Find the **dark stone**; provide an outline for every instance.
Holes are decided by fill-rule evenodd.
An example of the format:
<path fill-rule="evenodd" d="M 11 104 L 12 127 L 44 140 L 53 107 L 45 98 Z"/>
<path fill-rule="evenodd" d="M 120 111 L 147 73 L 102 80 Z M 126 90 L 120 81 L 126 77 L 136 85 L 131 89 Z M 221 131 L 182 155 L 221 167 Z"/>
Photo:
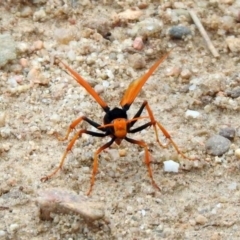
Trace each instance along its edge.
<path fill-rule="evenodd" d="M 219 134 L 220 135 L 232 141 L 234 138 L 236 133 L 235 129 L 230 127 L 228 127 L 220 129 Z"/>
<path fill-rule="evenodd" d="M 171 38 L 176 39 L 182 39 L 186 36 L 190 34 L 191 34 L 191 33 L 190 29 L 184 26 L 174 26 L 169 30 L 169 34 Z"/>
<path fill-rule="evenodd" d="M 205 143 L 206 150 L 208 154 L 216 156 L 220 156 L 227 152 L 229 150 L 231 142 L 230 141 L 230 140 L 220 135 L 215 135 L 213 136 L 207 140 L 206 145 Z"/>

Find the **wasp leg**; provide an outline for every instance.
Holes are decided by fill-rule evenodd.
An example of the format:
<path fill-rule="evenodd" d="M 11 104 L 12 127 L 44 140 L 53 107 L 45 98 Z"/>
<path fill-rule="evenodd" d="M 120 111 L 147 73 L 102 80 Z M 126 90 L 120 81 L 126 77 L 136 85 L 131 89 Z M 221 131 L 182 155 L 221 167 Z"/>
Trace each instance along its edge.
<path fill-rule="evenodd" d="M 149 175 L 151 179 L 152 183 L 152 185 L 160 191 L 160 188 L 159 187 L 154 180 L 153 177 L 151 166 L 150 153 L 149 153 L 147 144 L 143 141 L 140 141 L 126 137 L 125 136 L 125 140 L 131 143 L 136 144 L 144 148 L 145 152 L 145 163 L 147 167 Z"/>
<path fill-rule="evenodd" d="M 75 128 L 75 127 L 83 121 L 85 121 L 89 123 L 91 125 L 97 129 L 98 129 L 99 125 L 100 127 L 101 125 L 95 122 L 84 116 L 80 117 L 76 119 L 72 122 L 68 128 L 68 129 L 67 133 L 65 137 L 61 138 L 57 136 L 58 138 L 58 140 L 63 141 L 68 139 L 69 135 Z M 105 129 L 104 129 L 100 129 L 98 130 L 105 131 Z"/>
<path fill-rule="evenodd" d="M 168 132 L 163 126 L 163 125 L 156 121 L 153 115 L 153 113 L 147 101 L 144 101 L 143 104 L 143 106 L 144 104 L 149 115 L 149 117 L 151 121 L 151 123 L 154 128 L 156 139 L 159 145 L 166 148 L 170 143 L 172 144 L 174 148 L 177 152 L 180 155 L 184 158 L 190 160 L 197 160 L 197 158 L 192 158 L 188 157 L 184 154 L 182 152 L 177 145 L 173 140 L 171 136 Z M 161 130 L 164 135 L 168 140 L 169 141 L 166 146 L 160 143 L 158 135 L 157 126 Z"/>
<path fill-rule="evenodd" d="M 95 179 L 96 173 L 97 175 L 98 167 L 98 155 L 105 149 L 111 146 L 115 140 L 117 138 L 113 137 L 111 140 L 97 150 L 94 154 L 94 159 L 92 173 L 90 185 L 89 192 L 88 190 L 87 195 L 91 195 L 90 194 L 94 185 Z"/>
<path fill-rule="evenodd" d="M 145 104 L 143 103 L 140 108 L 137 112 L 133 118 L 134 119 L 135 118 L 139 118 L 141 115 L 145 107 Z M 128 126 L 130 129 L 138 120 L 134 121 L 131 121 Z M 139 131 L 141 131 L 140 129 Z"/>
<path fill-rule="evenodd" d="M 131 133 L 135 133 L 141 131 L 146 128 L 153 125 L 155 133 L 156 139 L 156 140 L 161 147 L 166 148 L 167 148 L 170 143 L 170 141 L 165 144 L 165 145 L 161 143 L 159 139 L 157 130 L 155 125 L 154 122 L 156 122 L 153 116 L 151 109 L 148 106 L 148 108 L 145 106 L 148 105 L 147 101 L 144 101 L 137 113 L 135 114 L 134 118 L 138 118 L 140 117 L 142 113 L 145 108 L 147 108 L 147 109 L 149 116 L 149 117 L 151 121 L 145 124 L 134 129 L 131 129 L 132 126 L 136 123 L 138 119 L 135 121 L 130 122 L 128 126 L 128 132 Z M 150 111 L 150 112 L 148 111 L 149 109 Z"/>
<path fill-rule="evenodd" d="M 108 135 L 105 133 L 99 133 L 86 130 L 79 130 L 74 136 L 68 145 L 63 155 L 59 165 L 52 173 L 48 175 L 41 178 L 41 181 L 46 181 L 54 175 L 60 170 L 62 169 L 64 162 L 69 151 L 71 151 L 71 150 L 75 143 L 77 139 L 81 137 L 83 133 L 88 134 L 92 136 L 99 137 L 104 137 Z"/>

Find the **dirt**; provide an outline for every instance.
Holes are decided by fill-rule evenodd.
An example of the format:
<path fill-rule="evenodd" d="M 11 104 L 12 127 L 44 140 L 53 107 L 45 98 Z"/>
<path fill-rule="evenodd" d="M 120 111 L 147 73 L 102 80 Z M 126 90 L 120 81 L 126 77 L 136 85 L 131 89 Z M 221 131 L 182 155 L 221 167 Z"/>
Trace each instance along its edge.
<path fill-rule="evenodd" d="M 178 1 L 137 1 L 63 1 L 8 1 L 0 4 L 0 24 L 1 34 L 9 33 L 17 44 L 17 58 L 3 66 L 0 71 L 0 233 L 0 239 L 213 239 L 240 239 L 239 172 L 239 159 L 234 155 L 240 144 L 239 115 L 240 99 L 227 94 L 240 85 L 238 49 L 228 47 L 226 40 L 229 36 L 239 37 L 238 9 L 240 9 L 239 1 Z M 199 159 L 195 161 L 183 159 L 171 145 L 165 149 L 161 148 L 156 141 L 153 127 L 128 136 L 147 143 L 151 154 L 153 177 L 161 192 L 152 186 L 144 160 L 144 150 L 139 146 L 123 141 L 120 145 L 114 144 L 99 155 L 99 169 L 90 199 L 95 202 L 104 204 L 105 218 L 91 222 L 71 212 L 65 214 L 53 212 L 49 221 L 40 219 L 39 208 L 35 203 L 38 191 L 50 188 L 65 189 L 84 195 L 89 191 L 94 151 L 107 142 L 109 138 L 97 138 L 87 135 L 83 135 L 68 154 L 62 170 L 46 182 L 40 182 L 41 178 L 50 173 L 57 167 L 66 148 L 74 133 L 66 141 L 59 141 L 57 135 L 64 136 L 71 122 L 83 115 L 101 124 L 104 113 L 99 104 L 70 76 L 64 71 L 64 67 L 54 62 L 55 56 L 74 69 L 91 84 L 111 108 L 118 106 L 130 82 L 140 77 L 161 57 L 169 50 L 173 51 L 146 83 L 128 112 L 130 118 L 134 116 L 144 100 L 148 101 L 155 117 L 169 132 L 181 151 L 187 156 Z M 236 131 L 236 135 L 228 151 L 223 156 L 211 156 L 206 153 L 205 141 L 225 127 L 233 127 Z M 201 35 L 187 13 L 187 8 L 194 9 L 210 37 L 220 57 L 213 57 Z M 153 24 L 157 31 L 138 34 L 141 30 L 137 23 L 149 18 L 163 22 L 160 30 Z M 174 25 L 184 25 L 193 33 L 183 39 L 172 39 L 167 32 Z M 181 166 L 178 173 L 166 173 L 163 169 L 163 162 L 170 159 L 180 162 Z M 186 110 L 194 110 L 201 114 L 197 118 L 186 117 Z M 94 128 L 83 122 L 76 129 L 87 128 L 93 132 Z M 143 45 L 133 44 L 135 37 L 141 37 Z M 147 119 L 140 119 L 138 126 L 147 122 Z M 164 143 L 165 139 L 159 130 L 160 141 Z M 117 15 L 131 9 L 124 15 Z M 148 114 L 144 110 L 143 117 Z M 133 30 L 137 25 L 137 31 Z"/>

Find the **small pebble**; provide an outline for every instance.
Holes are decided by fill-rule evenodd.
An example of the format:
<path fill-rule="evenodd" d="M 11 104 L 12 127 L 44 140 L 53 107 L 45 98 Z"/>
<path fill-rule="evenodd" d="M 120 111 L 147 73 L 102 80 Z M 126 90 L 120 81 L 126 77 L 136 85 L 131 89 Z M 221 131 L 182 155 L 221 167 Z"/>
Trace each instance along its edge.
<path fill-rule="evenodd" d="M 16 47 L 17 51 L 21 53 L 24 53 L 28 51 L 29 49 L 29 45 L 27 43 L 23 42 L 19 42 Z"/>
<path fill-rule="evenodd" d="M 230 96 L 232 98 L 236 98 L 240 97 L 240 87 L 235 87 L 234 89 L 228 90 L 226 92 L 227 96 Z"/>
<path fill-rule="evenodd" d="M 188 81 L 191 76 L 192 75 L 190 70 L 188 69 L 183 69 L 181 72 L 180 77 L 181 75 L 182 79 L 186 80 L 184 81 L 185 83 L 187 79 Z"/>
<path fill-rule="evenodd" d="M 96 84 L 98 85 L 95 85 L 94 90 L 99 94 L 103 93 L 104 91 L 104 86 L 100 84 Z"/>
<path fill-rule="evenodd" d="M 229 49 L 230 49 L 231 52 L 236 52 L 234 53 L 240 52 L 240 38 L 236 38 L 231 36 L 227 38 L 225 39 L 227 40 L 225 40 L 227 44 Z"/>
<path fill-rule="evenodd" d="M 106 69 L 105 72 L 108 78 L 110 79 L 114 79 L 114 75 L 112 70 L 108 69 Z"/>
<path fill-rule="evenodd" d="M 236 149 L 235 151 L 235 155 L 239 160 L 240 158 L 240 149 Z"/>
<path fill-rule="evenodd" d="M 230 141 L 230 140 L 220 135 L 215 135 L 208 139 L 205 145 L 206 150 L 208 154 L 216 156 L 220 156 L 227 152 L 229 150 L 231 142 Z"/>
<path fill-rule="evenodd" d="M 19 225 L 15 223 L 16 224 L 11 224 L 9 227 L 10 232 L 15 232 L 19 227 Z"/>
<path fill-rule="evenodd" d="M 41 50 L 43 47 L 43 42 L 40 40 L 38 40 L 33 43 L 33 48 L 36 50 Z"/>
<path fill-rule="evenodd" d="M 143 41 L 141 37 L 136 37 L 133 43 L 133 48 L 137 50 L 142 50 L 144 46 L 144 45 Z"/>
<path fill-rule="evenodd" d="M 102 84 L 104 88 L 108 88 L 110 84 L 109 85 L 109 81 L 104 81 L 106 80 L 102 81 Z"/>
<path fill-rule="evenodd" d="M 10 77 L 7 81 L 8 85 L 12 88 L 17 87 L 18 83 L 17 84 L 16 76 L 14 76 Z"/>
<path fill-rule="evenodd" d="M 50 119 L 52 122 L 57 123 L 61 121 L 61 117 L 57 114 L 55 113 L 51 115 Z"/>
<path fill-rule="evenodd" d="M 145 52 L 146 56 L 152 56 L 154 54 L 154 50 L 151 48 L 147 49 Z"/>
<path fill-rule="evenodd" d="M 137 5 L 139 9 L 146 9 L 148 7 L 148 3 L 144 2 L 142 2 Z"/>
<path fill-rule="evenodd" d="M 128 10 L 126 10 L 123 12 L 121 12 L 117 14 L 119 19 L 124 21 L 129 20 L 138 20 L 142 14 L 142 11 L 138 10 L 126 9 Z"/>
<path fill-rule="evenodd" d="M 76 23 L 76 18 L 69 18 L 68 21 L 71 25 L 75 25 Z"/>
<path fill-rule="evenodd" d="M 76 60 L 76 56 L 75 51 L 71 49 L 71 50 L 68 51 L 67 55 L 69 60 L 71 61 L 75 61 Z"/>
<path fill-rule="evenodd" d="M 180 164 L 176 162 L 175 162 L 172 160 L 166 160 L 168 161 L 164 161 L 164 171 L 167 172 L 173 172 L 177 173 L 179 169 Z"/>
<path fill-rule="evenodd" d="M 2 149 L 6 152 L 8 152 L 12 146 L 12 144 L 8 142 L 6 142 L 2 144 Z"/>
<path fill-rule="evenodd" d="M 188 118 L 199 118 L 200 116 L 200 112 L 192 110 L 187 110 L 185 114 L 185 117 Z"/>
<path fill-rule="evenodd" d="M 32 10 L 29 6 L 25 6 L 25 8 L 24 6 L 20 13 L 21 17 L 28 17 L 32 15 L 33 14 Z"/>
<path fill-rule="evenodd" d="M 171 38 L 176 39 L 182 39 L 186 36 L 191 34 L 191 33 L 190 29 L 184 26 L 174 26 L 169 30 L 169 34 Z"/>
<path fill-rule="evenodd" d="M 136 53 L 137 54 L 130 55 L 129 58 L 129 62 L 131 66 L 135 69 L 141 69 L 146 67 L 146 62 L 144 57 L 140 54 Z"/>
<path fill-rule="evenodd" d="M 119 151 L 119 156 L 122 157 L 126 156 L 127 153 L 126 149 L 119 149 L 118 153 Z"/>
<path fill-rule="evenodd" d="M 230 127 L 228 127 L 220 129 L 219 134 L 220 135 L 230 140 L 231 141 L 233 141 L 236 133 L 235 129 Z"/>
<path fill-rule="evenodd" d="M 195 219 L 196 223 L 202 225 L 206 224 L 208 221 L 208 219 L 204 216 L 202 215 L 198 215 Z"/>
<path fill-rule="evenodd" d="M 4 138 L 9 138 L 12 132 L 10 128 L 6 126 L 6 127 L 1 128 L 0 133 L 1 137 Z"/>
<path fill-rule="evenodd" d="M 21 58 L 19 61 L 20 65 L 24 68 L 28 67 L 28 63 L 29 64 L 27 59 L 25 58 Z"/>
<path fill-rule="evenodd" d="M 45 11 L 43 10 L 45 9 L 41 9 L 37 11 L 33 14 L 33 21 L 38 22 L 42 22 L 46 20 L 47 19 L 47 15 Z"/>

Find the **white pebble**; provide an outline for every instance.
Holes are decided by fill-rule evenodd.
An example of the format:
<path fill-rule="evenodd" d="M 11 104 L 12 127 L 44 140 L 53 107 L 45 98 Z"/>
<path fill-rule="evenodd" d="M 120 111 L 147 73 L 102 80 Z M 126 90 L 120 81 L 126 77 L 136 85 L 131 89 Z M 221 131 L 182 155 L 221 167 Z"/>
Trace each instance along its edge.
<path fill-rule="evenodd" d="M 76 60 L 76 56 L 75 51 L 71 50 L 70 49 L 67 55 L 70 61 L 75 61 Z"/>
<path fill-rule="evenodd" d="M 98 84 L 94 87 L 94 90 L 99 94 L 103 93 L 104 91 L 104 87 L 102 85 Z"/>
<path fill-rule="evenodd" d="M 104 88 L 108 88 L 109 86 L 109 81 L 103 81 L 102 84 Z"/>
<path fill-rule="evenodd" d="M 197 85 L 193 84 L 189 86 L 189 91 L 194 91 L 196 88 L 196 86 Z"/>
<path fill-rule="evenodd" d="M 114 76 L 111 70 L 107 69 L 106 72 L 107 76 L 111 79 L 114 79 Z"/>
<path fill-rule="evenodd" d="M 19 225 L 17 224 L 12 224 L 9 226 L 9 230 L 12 232 L 16 231 L 19 227 Z"/>
<path fill-rule="evenodd" d="M 0 230 L 0 237 L 7 235 L 6 234 L 6 232 L 2 230 Z"/>
<path fill-rule="evenodd" d="M 19 42 L 17 45 L 17 50 L 21 53 L 27 52 L 29 48 L 28 44 L 24 42 Z"/>
<path fill-rule="evenodd" d="M 146 214 L 146 212 L 143 208 L 141 211 L 141 215 L 144 217 Z"/>
<path fill-rule="evenodd" d="M 57 123 L 61 121 L 61 119 L 59 115 L 57 114 L 53 114 L 50 118 L 51 121 Z"/>
<path fill-rule="evenodd" d="M 235 155 L 239 160 L 240 158 L 240 149 L 236 149 L 235 151 Z"/>
<path fill-rule="evenodd" d="M 189 117 L 192 118 L 198 118 L 200 115 L 201 114 L 197 111 L 191 110 L 187 110 L 185 114 L 185 115 L 188 119 Z"/>
<path fill-rule="evenodd" d="M 167 172 L 173 172 L 177 173 L 179 169 L 179 165 L 180 167 L 179 163 L 175 162 L 172 160 L 166 160 L 168 161 L 164 161 L 164 171 Z"/>
<path fill-rule="evenodd" d="M 90 168 L 86 166 L 85 166 L 81 168 L 83 172 L 83 173 L 88 174 L 89 174 L 90 170 Z"/>
<path fill-rule="evenodd" d="M 7 82 L 8 82 L 8 84 L 12 87 L 17 87 L 18 84 L 17 83 L 15 75 L 14 77 L 10 77 Z"/>
<path fill-rule="evenodd" d="M 12 131 L 11 130 L 9 127 L 4 127 L 2 128 L 1 129 L 0 134 L 2 138 L 6 138 L 10 137 Z"/>

